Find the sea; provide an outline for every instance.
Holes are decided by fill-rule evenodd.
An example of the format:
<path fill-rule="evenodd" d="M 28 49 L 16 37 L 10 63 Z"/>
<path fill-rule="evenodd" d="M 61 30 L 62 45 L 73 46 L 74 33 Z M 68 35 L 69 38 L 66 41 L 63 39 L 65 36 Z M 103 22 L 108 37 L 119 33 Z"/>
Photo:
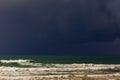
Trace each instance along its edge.
<path fill-rule="evenodd" d="M 74 63 L 78 64 L 76 63 L 81 64 L 85 63 L 88 64 L 120 64 L 120 56 L 0 56 L 0 60 L 11 60 L 26 59 L 32 60 L 36 63 L 45 63 L 50 64 L 48 63 L 53 64 L 51 63 L 56 64 L 74 64 Z"/>

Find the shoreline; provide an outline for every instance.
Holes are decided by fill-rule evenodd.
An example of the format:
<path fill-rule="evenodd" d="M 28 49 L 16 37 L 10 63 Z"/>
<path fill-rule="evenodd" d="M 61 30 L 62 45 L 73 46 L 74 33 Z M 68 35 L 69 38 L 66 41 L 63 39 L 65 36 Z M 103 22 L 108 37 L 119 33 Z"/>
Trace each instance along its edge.
<path fill-rule="evenodd" d="M 7 64 L 7 66 L 1 66 L 0 69 L 0 80 L 107 80 L 111 79 L 116 80 L 120 80 L 120 64 L 91 64 L 93 63 L 89 64 L 75 64 L 77 63 L 71 64 L 48 64 L 36 63 L 32 62 L 29 60 L 24 60 L 18 59 L 20 60 L 1 60 L 2 65 Z M 24 66 L 28 66 L 26 67 L 22 67 L 16 66 L 12 67 L 8 66 L 11 64 L 18 64 Z"/>
<path fill-rule="evenodd" d="M 105 70 L 110 68 L 114 70 L 115 68 L 116 70 L 116 66 L 119 67 L 119 65 L 107 65 L 105 69 L 105 67 L 102 67 L 106 65 L 102 65 L 95 64 L 94 65 L 93 67 L 89 66 L 82 68 L 78 68 L 79 67 L 84 67 L 82 66 L 77 66 L 77 68 L 69 68 L 64 66 L 64 68 L 60 67 L 62 68 L 55 68 L 37 67 L 27 68 L 11 67 L 0 67 L 0 80 L 60 80 L 58 79 L 63 80 L 71 80 L 69 79 L 76 80 L 107 80 L 111 79 L 116 80 L 120 80 L 120 72 L 115 72 L 109 73 L 109 70 L 108 73 L 103 73 L 105 72 L 101 70 L 103 69 Z M 98 74 L 92 72 L 97 72 L 100 71 L 100 73 Z M 82 65 L 80 64 L 75 64 L 78 65 Z M 99 68 L 96 68 L 96 66 L 99 67 Z M 67 65 L 69 64 L 65 64 L 63 65 Z M 72 65 L 74 64 L 70 64 L 70 66 Z M 101 69 L 100 66 L 101 65 L 101 66 Z M 82 74 L 81 72 L 82 70 Z M 85 78 L 87 79 L 84 79 Z"/>

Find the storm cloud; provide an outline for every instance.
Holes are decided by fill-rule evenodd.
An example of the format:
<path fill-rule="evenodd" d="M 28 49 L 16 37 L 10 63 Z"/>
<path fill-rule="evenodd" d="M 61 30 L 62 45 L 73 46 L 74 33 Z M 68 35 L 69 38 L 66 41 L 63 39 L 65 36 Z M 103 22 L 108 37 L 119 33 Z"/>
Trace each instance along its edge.
<path fill-rule="evenodd" d="M 118 45 L 115 44 L 117 39 L 118 40 L 119 40 L 120 34 L 120 5 L 119 7 L 120 1 L 118 0 L 103 0 L 105 1 L 97 0 L 38 0 L 16 0 L 1 0 L 0 3 L 0 49 L 1 53 L 31 53 L 38 53 L 41 55 L 46 52 L 46 55 L 51 54 L 66 54 L 76 52 L 74 53 L 79 54 L 81 51 L 81 55 L 85 53 L 86 53 L 87 56 L 87 52 L 84 51 L 87 50 L 92 53 L 97 54 L 97 51 L 101 50 L 103 45 L 104 46 L 108 46 L 108 49 L 104 48 L 103 53 L 110 54 L 116 50 L 113 47 L 117 46 L 117 49 L 119 49 Z M 108 50 L 110 45 L 114 51 L 109 52 Z M 93 48 L 91 50 L 91 46 L 99 46 L 97 49 Z M 102 44 L 101 46 L 98 44 Z M 120 52 L 119 50 L 117 53 Z"/>

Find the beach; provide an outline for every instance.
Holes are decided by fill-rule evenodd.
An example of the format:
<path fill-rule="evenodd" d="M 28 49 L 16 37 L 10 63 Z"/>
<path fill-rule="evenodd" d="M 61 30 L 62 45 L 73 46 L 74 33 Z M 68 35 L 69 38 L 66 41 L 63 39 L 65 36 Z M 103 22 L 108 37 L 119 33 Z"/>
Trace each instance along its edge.
<path fill-rule="evenodd" d="M 0 68 L 0 80 L 120 80 L 120 74 L 118 73 L 104 74 L 105 73 L 95 74 L 86 74 L 88 73 L 84 74 L 86 73 L 81 74 L 77 74 L 70 72 L 69 71 L 71 70 L 73 71 L 76 69 L 72 69 L 74 68 L 68 70 L 68 71 L 69 73 L 65 74 L 62 74 L 65 72 L 61 73 L 60 74 L 60 70 L 63 71 L 65 70 L 59 69 L 59 71 L 56 70 L 58 69 L 51 68 L 47 69 L 49 68 L 16 68 L 6 67 L 2 68 L 4 67 Z M 49 74 L 52 73 L 54 74 Z M 67 73 L 67 70 L 66 71 Z M 59 74 L 56 74 L 57 73 Z"/>
<path fill-rule="evenodd" d="M 18 60 L 1 60 L 0 62 L 4 64 L 17 63 L 24 66 L 28 65 L 27 66 L 29 67 L 17 67 L 1 66 L 0 69 L 0 80 L 120 80 L 120 65 L 118 64 L 88 64 L 83 63 L 81 64 L 74 64 L 76 63 L 72 64 L 50 64 L 34 63 L 30 61 L 32 60 L 24 60 L 20 59 Z"/>

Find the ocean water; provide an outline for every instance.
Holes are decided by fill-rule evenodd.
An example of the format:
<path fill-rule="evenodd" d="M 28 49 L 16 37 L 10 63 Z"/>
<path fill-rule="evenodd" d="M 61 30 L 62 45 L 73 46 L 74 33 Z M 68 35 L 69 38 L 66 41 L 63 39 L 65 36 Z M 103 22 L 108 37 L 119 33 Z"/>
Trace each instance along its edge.
<path fill-rule="evenodd" d="M 120 56 L 2 56 L 1 55 L 0 60 L 8 59 L 6 60 L 13 59 L 11 60 L 22 59 L 28 59 L 32 60 L 37 63 L 54 63 L 58 64 L 56 63 L 61 64 L 65 64 L 80 63 L 87 63 L 102 64 L 120 64 Z"/>

